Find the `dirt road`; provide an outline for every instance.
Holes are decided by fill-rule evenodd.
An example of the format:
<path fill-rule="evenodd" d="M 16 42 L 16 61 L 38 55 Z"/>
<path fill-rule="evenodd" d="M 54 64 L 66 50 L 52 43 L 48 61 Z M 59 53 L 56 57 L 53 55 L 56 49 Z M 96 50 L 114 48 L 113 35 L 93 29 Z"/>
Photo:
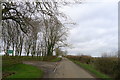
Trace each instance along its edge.
<path fill-rule="evenodd" d="M 44 68 L 46 68 L 47 71 L 47 69 L 50 71 L 47 72 L 46 70 L 46 73 L 44 77 L 45 78 L 95 78 L 93 76 L 88 73 L 88 72 L 81 68 L 77 65 L 75 64 L 71 61 L 66 58 L 63 58 L 62 61 L 56 63 L 46 62 L 48 63 L 43 62 L 45 63 L 39 62 L 29 62 L 31 63 L 26 62 L 27 64 L 31 64 L 39 67 L 45 70 Z"/>
<path fill-rule="evenodd" d="M 71 61 L 66 58 L 62 58 L 64 59 L 59 63 L 57 64 L 59 64 L 56 68 L 53 73 L 48 76 L 51 78 L 95 78 L 92 76 L 87 72 L 75 64 Z"/>

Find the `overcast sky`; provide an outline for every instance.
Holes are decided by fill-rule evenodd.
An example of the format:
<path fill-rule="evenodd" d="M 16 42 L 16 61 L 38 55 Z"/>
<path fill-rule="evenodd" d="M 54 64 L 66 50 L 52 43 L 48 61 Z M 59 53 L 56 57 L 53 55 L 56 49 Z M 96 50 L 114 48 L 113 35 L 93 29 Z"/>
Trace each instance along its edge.
<path fill-rule="evenodd" d="M 67 42 L 71 44 L 72 44 L 72 48 L 65 48 L 65 50 L 67 50 L 69 54 L 75 55 L 82 54 L 94 56 L 101 56 L 102 53 L 107 52 L 116 52 L 118 49 L 118 0 L 77 0 L 79 1 L 83 1 L 83 3 L 81 4 L 74 4 L 67 6 L 65 6 L 59 9 L 64 13 L 65 13 L 68 18 L 67 22 L 74 22 L 77 24 L 73 26 L 71 25 L 69 25 L 70 30 L 69 33 Z"/>
<path fill-rule="evenodd" d="M 68 36 L 68 40 L 67 42 L 71 44 L 73 48 L 66 48 L 69 54 L 73 54 L 73 55 L 77 54 L 81 54 L 81 53 L 86 55 L 97 56 L 101 56 L 102 53 L 107 52 L 114 52 L 118 50 L 118 1 L 116 0 L 102 0 L 98 2 L 98 0 L 91 1 L 89 0 L 87 2 L 87 0 L 81 4 L 74 4 L 69 6 L 65 6 L 60 9 L 63 12 L 69 17 L 69 19 L 68 21 L 76 22 L 77 25 L 73 26 L 70 26 L 70 31 Z"/>

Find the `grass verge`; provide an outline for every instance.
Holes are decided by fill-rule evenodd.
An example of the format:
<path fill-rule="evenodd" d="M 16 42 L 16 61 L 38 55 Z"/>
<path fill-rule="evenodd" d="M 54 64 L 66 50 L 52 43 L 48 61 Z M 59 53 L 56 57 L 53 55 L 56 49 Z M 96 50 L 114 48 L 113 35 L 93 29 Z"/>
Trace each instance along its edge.
<path fill-rule="evenodd" d="M 92 74 L 95 75 L 96 78 L 102 78 L 104 80 L 112 80 L 110 77 L 98 71 L 94 68 L 95 67 L 89 64 L 80 63 L 79 61 L 73 60 L 72 61 L 77 64 L 81 67 L 88 71 Z"/>
<path fill-rule="evenodd" d="M 52 59 L 51 62 L 56 62 L 61 61 L 62 58 L 57 57 L 57 58 Z"/>
<path fill-rule="evenodd" d="M 43 75 L 43 71 L 38 68 L 37 67 L 25 64 L 16 64 L 14 65 L 9 67 L 3 68 L 3 72 L 8 72 L 6 73 L 11 72 L 15 73 L 11 75 L 6 77 L 7 78 L 41 78 Z"/>
<path fill-rule="evenodd" d="M 45 57 L 45 60 L 42 59 L 44 58 L 40 57 L 36 57 L 36 56 L 32 58 L 31 56 L 3 56 L 2 59 L 2 71 L 3 73 L 2 77 L 5 78 L 38 78 L 42 77 L 43 73 L 43 71 L 42 71 L 36 67 L 31 65 L 23 64 L 22 65 L 22 61 L 42 61 L 42 60 L 45 61 L 56 62 L 61 60 L 62 59 L 54 56 L 49 57 Z"/>

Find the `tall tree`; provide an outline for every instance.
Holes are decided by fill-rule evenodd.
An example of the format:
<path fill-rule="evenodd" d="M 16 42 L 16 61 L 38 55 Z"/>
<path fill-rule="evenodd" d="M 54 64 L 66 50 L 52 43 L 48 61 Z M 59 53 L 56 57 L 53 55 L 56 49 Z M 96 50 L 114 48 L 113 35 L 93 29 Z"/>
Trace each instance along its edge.
<path fill-rule="evenodd" d="M 61 43 L 63 43 L 66 37 L 66 29 L 62 24 L 60 20 L 57 18 L 60 17 L 62 14 L 59 12 L 58 7 L 58 3 L 51 0 L 47 1 L 49 2 L 41 1 L 43 2 L 2 2 L 2 39 L 4 42 L 4 48 L 6 51 L 12 47 L 15 52 L 15 55 L 21 55 L 23 49 L 25 49 L 27 55 L 29 55 L 31 53 L 32 56 L 36 55 L 36 51 L 39 50 L 42 52 L 42 55 L 47 56 L 52 56 L 56 45 L 58 45 Z M 43 35 L 39 38 L 38 39 L 39 34 L 40 33 Z M 41 40 L 39 44 L 40 45 L 36 45 L 38 44 L 37 40 Z M 40 47 L 41 49 L 38 48 L 38 46 Z M 7 56 L 7 53 L 6 54 Z"/>

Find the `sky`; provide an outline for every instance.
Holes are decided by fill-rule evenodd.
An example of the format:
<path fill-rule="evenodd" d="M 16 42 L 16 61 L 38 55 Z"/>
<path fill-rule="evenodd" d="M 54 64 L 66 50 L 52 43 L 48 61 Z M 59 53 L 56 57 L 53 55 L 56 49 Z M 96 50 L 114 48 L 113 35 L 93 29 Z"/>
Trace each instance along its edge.
<path fill-rule="evenodd" d="M 64 48 L 64 50 L 67 50 L 69 55 L 79 55 L 81 54 L 88 55 L 96 57 L 100 56 L 104 53 L 108 53 L 110 54 L 114 52 L 117 52 L 118 48 L 118 0 L 100 0 L 98 3 L 98 0 L 86 0 L 85 2 L 84 0 L 82 4 L 74 4 L 65 6 L 60 9 L 60 11 L 64 13 L 68 18 L 68 22 L 74 22 L 77 24 L 75 25 L 71 25 L 73 26 L 67 25 L 70 29 L 68 36 L 68 38 L 67 42 L 72 45 L 72 48 Z"/>
<path fill-rule="evenodd" d="M 63 48 L 63 49 L 68 51 L 68 54 L 73 55 L 81 55 L 79 54 L 89 55 L 95 57 L 101 56 L 104 52 L 110 53 L 115 52 L 118 50 L 118 0 L 75 0 L 78 1 L 82 1 L 82 4 L 73 4 L 61 7 L 60 10 L 62 12 L 66 15 L 68 19 L 67 18 L 66 23 L 71 22 L 73 22 L 77 24 L 75 25 L 65 25 L 70 28 L 69 29 L 67 41 L 71 46 L 72 47 Z M 66 0 L 59 0 L 60 2 L 63 1 L 68 1 Z M 71 0 L 67 0 L 69 1 Z"/>

